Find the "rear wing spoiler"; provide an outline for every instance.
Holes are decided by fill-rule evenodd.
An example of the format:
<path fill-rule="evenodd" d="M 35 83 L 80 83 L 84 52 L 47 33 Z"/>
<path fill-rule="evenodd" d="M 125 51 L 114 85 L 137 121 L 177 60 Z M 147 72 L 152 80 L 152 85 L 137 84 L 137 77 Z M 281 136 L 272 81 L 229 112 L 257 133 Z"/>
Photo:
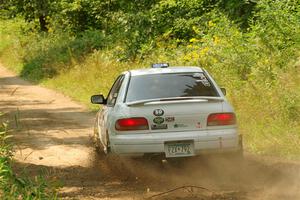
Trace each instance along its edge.
<path fill-rule="evenodd" d="M 221 102 L 225 100 L 223 97 L 176 97 L 174 98 L 169 98 L 155 99 L 151 99 L 135 101 L 130 102 L 126 103 L 127 106 L 131 106 L 146 105 L 160 105 L 165 104 L 184 103 L 196 103 L 212 101 L 219 101 Z"/>

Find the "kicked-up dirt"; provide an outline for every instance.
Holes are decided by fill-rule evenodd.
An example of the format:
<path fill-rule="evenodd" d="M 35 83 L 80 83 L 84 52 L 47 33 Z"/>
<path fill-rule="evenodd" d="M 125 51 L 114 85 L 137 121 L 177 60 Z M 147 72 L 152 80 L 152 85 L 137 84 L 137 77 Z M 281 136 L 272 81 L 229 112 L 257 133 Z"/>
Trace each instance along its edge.
<path fill-rule="evenodd" d="M 21 79 L 0 65 L 0 112 L 6 113 L 3 117 L 7 118 L 14 129 L 13 133 L 15 146 L 15 166 L 16 171 L 26 170 L 29 174 L 34 175 L 41 173 L 47 174 L 48 178 L 62 182 L 63 186 L 59 191 L 59 196 L 64 199 L 161 199 L 240 200 L 256 199 L 263 200 L 295 200 L 300 199 L 300 163 L 273 158 L 259 157 L 247 153 L 243 165 L 221 155 L 185 159 L 178 163 L 162 162 L 158 159 L 138 159 L 132 160 L 115 156 L 109 157 L 95 153 L 91 140 L 95 113 L 89 112 L 86 108 L 67 97 L 54 91 L 34 85 Z"/>

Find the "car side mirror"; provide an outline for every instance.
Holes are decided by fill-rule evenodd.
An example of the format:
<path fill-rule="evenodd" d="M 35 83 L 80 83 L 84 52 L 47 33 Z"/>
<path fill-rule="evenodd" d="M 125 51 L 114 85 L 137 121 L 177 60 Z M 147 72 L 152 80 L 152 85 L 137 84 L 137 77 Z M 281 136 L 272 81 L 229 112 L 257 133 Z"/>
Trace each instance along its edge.
<path fill-rule="evenodd" d="M 224 96 L 226 96 L 227 93 L 225 88 L 221 87 L 223 88 L 220 88 Z"/>
<path fill-rule="evenodd" d="M 106 100 L 102 94 L 100 95 L 95 95 L 91 96 L 91 103 L 96 104 L 106 104 Z"/>

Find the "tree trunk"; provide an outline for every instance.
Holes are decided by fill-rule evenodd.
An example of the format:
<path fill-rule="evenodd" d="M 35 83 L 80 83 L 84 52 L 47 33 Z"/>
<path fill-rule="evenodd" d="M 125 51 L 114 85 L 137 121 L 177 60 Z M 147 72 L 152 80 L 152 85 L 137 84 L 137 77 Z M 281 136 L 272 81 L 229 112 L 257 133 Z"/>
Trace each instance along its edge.
<path fill-rule="evenodd" d="M 44 32 L 48 32 L 48 29 L 46 20 L 46 16 L 45 15 L 41 15 L 39 16 L 40 30 Z"/>

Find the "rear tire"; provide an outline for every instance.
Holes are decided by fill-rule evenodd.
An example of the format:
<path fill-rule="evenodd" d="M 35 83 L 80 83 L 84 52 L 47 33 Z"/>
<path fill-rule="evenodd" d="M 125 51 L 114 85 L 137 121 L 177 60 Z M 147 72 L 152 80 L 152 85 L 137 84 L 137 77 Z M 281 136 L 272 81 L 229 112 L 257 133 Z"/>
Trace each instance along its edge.
<path fill-rule="evenodd" d="M 230 160 L 231 159 L 239 165 L 242 166 L 244 162 L 244 157 L 243 144 L 243 140 L 242 135 L 239 135 L 239 149 L 237 151 L 229 153 L 230 158 L 229 156 Z"/>
<path fill-rule="evenodd" d="M 103 154 L 103 151 L 101 143 L 99 137 L 97 136 L 97 132 L 94 132 L 93 138 L 93 142 L 95 150 L 97 153 L 98 154 Z"/>
<path fill-rule="evenodd" d="M 95 149 L 95 151 L 98 153 L 96 154 L 102 155 L 107 153 L 104 151 L 104 147 L 101 142 L 99 136 L 99 135 L 98 131 L 95 125 L 94 129 L 94 133 L 92 138 Z"/>

